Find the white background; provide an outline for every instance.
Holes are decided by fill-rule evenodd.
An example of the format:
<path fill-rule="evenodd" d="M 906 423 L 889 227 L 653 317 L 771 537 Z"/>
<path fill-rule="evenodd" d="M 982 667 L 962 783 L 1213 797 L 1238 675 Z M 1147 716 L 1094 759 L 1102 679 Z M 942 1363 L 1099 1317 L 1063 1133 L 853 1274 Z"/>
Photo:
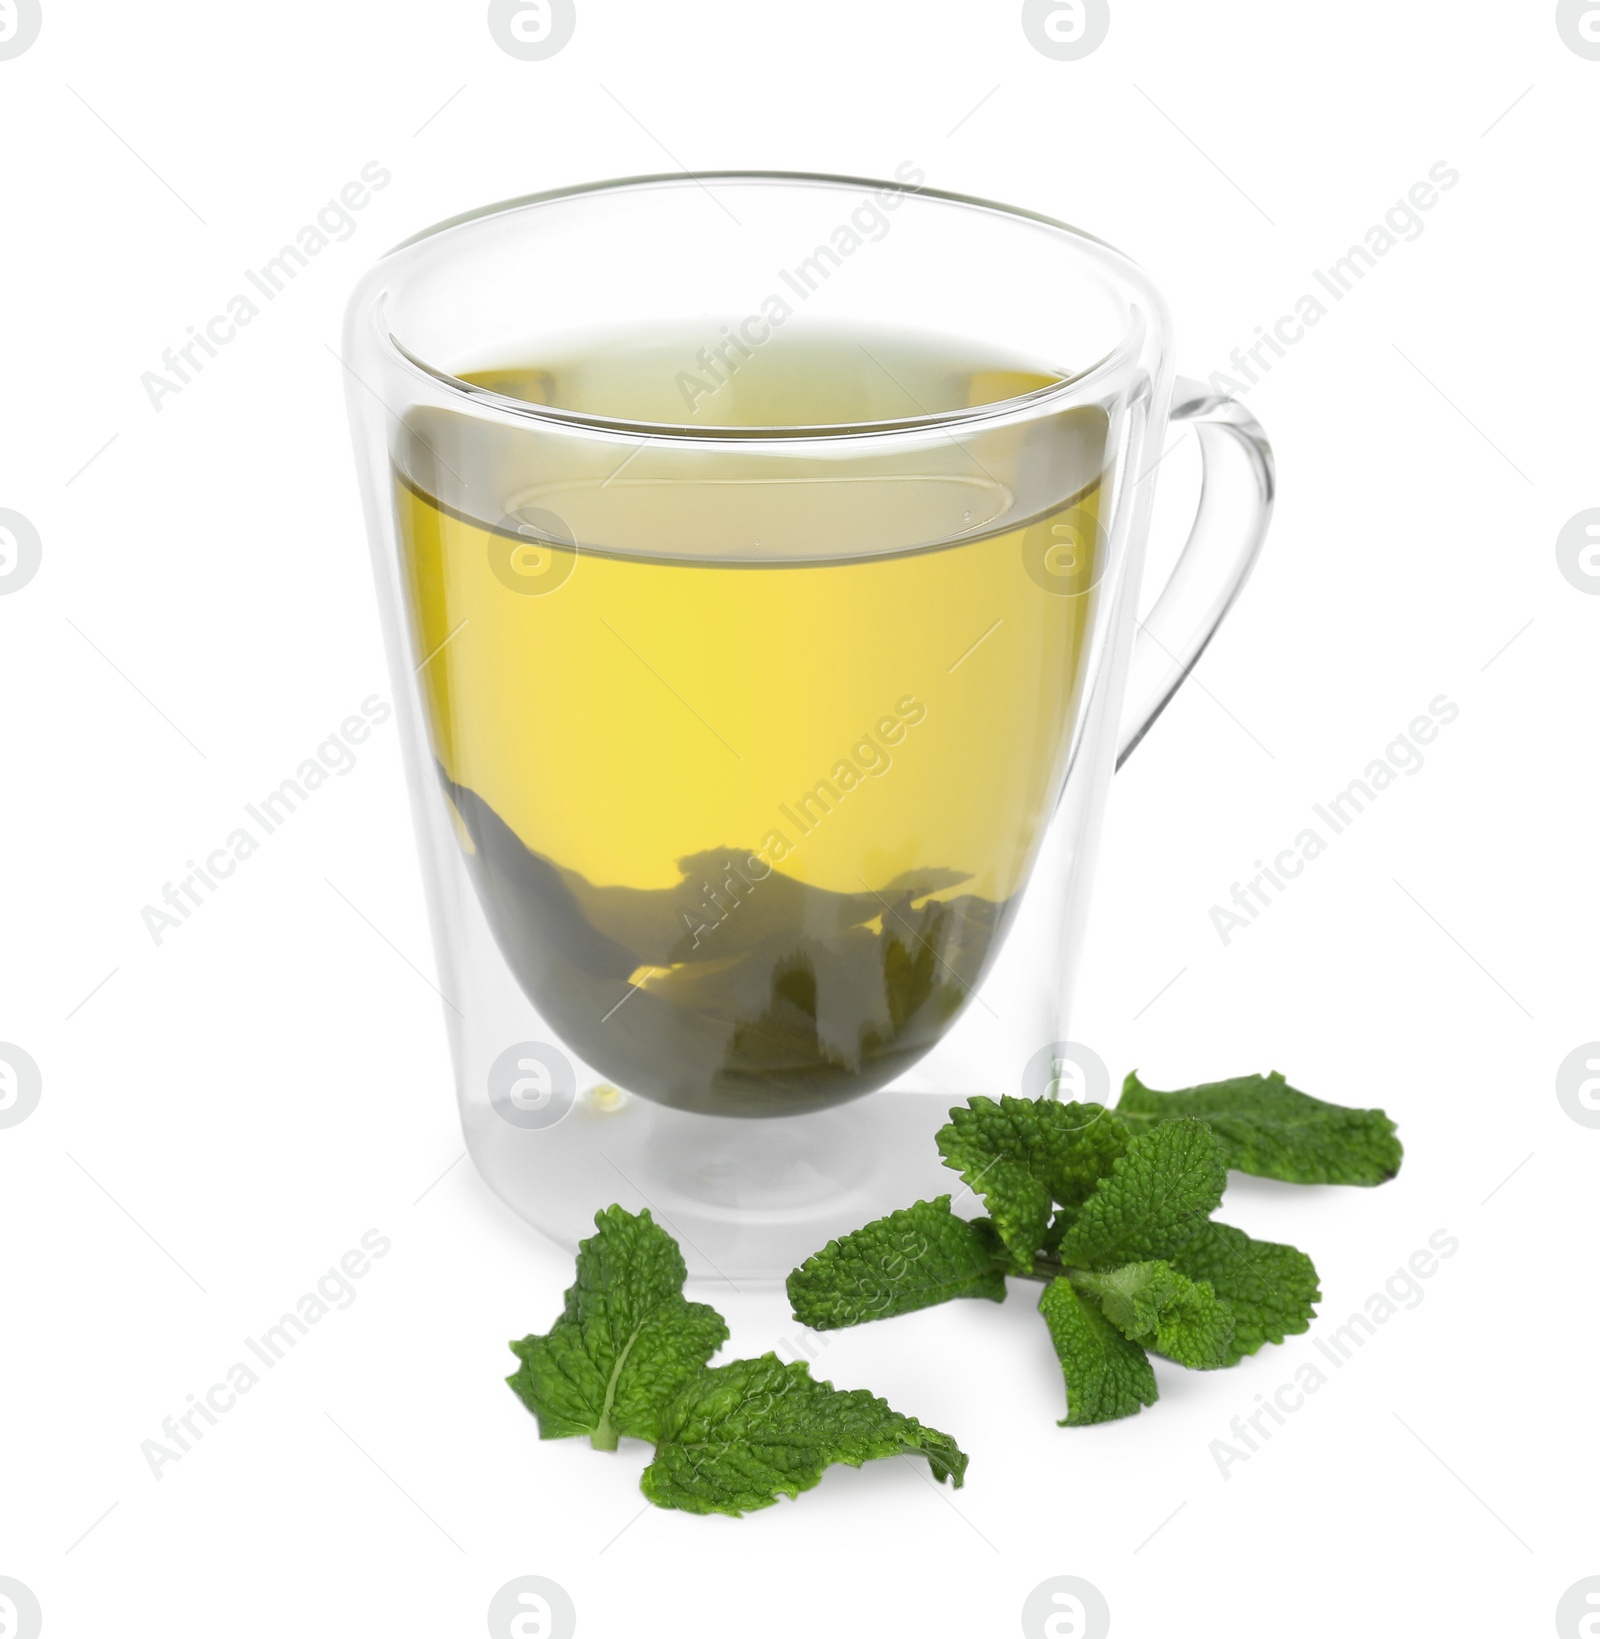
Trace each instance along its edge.
<path fill-rule="evenodd" d="M 1593 703 L 1600 605 L 1557 571 L 1557 531 L 1600 498 L 1593 385 L 1600 68 L 1562 43 L 1550 4 L 1116 0 L 1107 42 L 1079 63 L 1041 56 L 1012 5 L 582 1 L 572 43 L 549 62 L 516 62 L 492 41 L 481 5 L 132 6 L 47 0 L 38 43 L 0 68 L 0 505 L 28 516 L 44 541 L 40 573 L 0 606 L 6 769 L 0 1032 L 42 1066 L 40 1107 L 0 1136 L 0 1571 L 34 1590 L 50 1635 L 480 1635 L 494 1590 L 523 1573 L 559 1580 L 586 1635 L 1016 1634 L 1025 1594 L 1053 1574 L 1093 1581 L 1119 1635 L 1545 1634 L 1564 1589 L 1599 1570 L 1593 1247 L 1600 1132 L 1569 1119 L 1554 1095 L 1559 1061 L 1597 1036 Z M 910 158 L 936 186 L 1015 202 L 1086 227 L 1143 262 L 1171 300 L 1185 372 L 1220 370 L 1441 159 L 1461 182 L 1248 396 L 1277 448 L 1282 497 L 1262 565 L 1196 677 L 1116 782 L 1074 1034 L 1160 1087 L 1275 1066 L 1326 1098 L 1387 1107 L 1408 1146 L 1401 1178 L 1376 1192 L 1233 1183 L 1224 1215 L 1315 1255 L 1326 1299 L 1314 1332 L 1215 1376 L 1158 1366 L 1163 1399 L 1131 1422 L 1064 1431 L 1061 1381 L 1027 1291 L 832 1336 L 815 1369 L 954 1432 L 973 1459 L 959 1494 L 899 1461 L 831 1472 L 816 1493 L 739 1521 L 645 1510 L 635 1484 L 647 1452 L 547 1442 L 504 1387 L 505 1341 L 552 1320 L 571 1265 L 489 1196 L 462 1153 L 393 723 L 159 949 L 139 914 L 370 695 L 388 691 L 334 355 L 347 290 L 383 249 L 433 221 L 499 197 L 683 164 L 886 174 Z M 154 412 L 139 380 L 372 159 L 394 182 L 193 384 Z M 371 1228 L 393 1249 L 301 1346 L 158 1481 L 139 1449 Z M 1443 693 L 1461 715 L 1287 893 L 1225 948 L 1207 913 Z M 1439 1228 L 1461 1251 L 1250 1459 L 1220 1475 L 1212 1447 Z M 748 1354 L 796 1333 L 780 1294 L 705 1289 Z M 1191 447 L 1169 461 L 1158 530 L 1170 543 L 1192 490 Z"/>

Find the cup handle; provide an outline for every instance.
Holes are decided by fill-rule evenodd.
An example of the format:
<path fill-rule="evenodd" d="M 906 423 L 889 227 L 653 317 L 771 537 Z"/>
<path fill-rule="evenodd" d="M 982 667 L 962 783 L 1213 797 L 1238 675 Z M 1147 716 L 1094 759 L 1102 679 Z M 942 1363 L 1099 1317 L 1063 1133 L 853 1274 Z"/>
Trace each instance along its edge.
<path fill-rule="evenodd" d="M 1245 583 L 1263 544 L 1276 495 L 1273 452 L 1259 423 L 1238 401 L 1216 395 L 1206 383 L 1180 377 L 1175 384 L 1170 421 L 1193 423 L 1202 456 L 1202 490 L 1195 519 L 1174 570 L 1149 615 L 1138 625 L 1131 657 L 1116 761 L 1119 768 L 1140 742 L 1198 660 Z"/>

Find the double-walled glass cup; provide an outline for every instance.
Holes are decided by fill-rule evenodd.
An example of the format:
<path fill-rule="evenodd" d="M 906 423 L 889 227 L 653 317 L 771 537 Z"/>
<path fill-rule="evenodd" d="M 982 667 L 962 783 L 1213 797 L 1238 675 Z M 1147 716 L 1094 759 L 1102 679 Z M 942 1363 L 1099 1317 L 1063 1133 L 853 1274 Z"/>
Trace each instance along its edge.
<path fill-rule="evenodd" d="M 951 1106 L 976 1094 L 1104 1093 L 1068 1066 L 1072 985 L 1108 781 L 1199 656 L 1251 567 L 1272 507 L 1271 451 L 1242 408 L 1172 376 L 1168 312 L 1137 267 L 1092 236 L 1036 215 L 897 181 L 729 172 L 633 179 L 517 200 L 441 224 L 389 253 L 355 291 L 345 336 L 349 402 L 468 1147 L 482 1175 L 514 1210 L 570 1248 L 611 1200 L 654 1209 L 701 1275 L 778 1277 L 832 1236 L 949 1185 L 931 1140 Z M 1175 572 L 1142 625 L 1135 618 L 1155 470 L 1172 419 L 1194 425 L 1206 467 L 1199 513 Z"/>

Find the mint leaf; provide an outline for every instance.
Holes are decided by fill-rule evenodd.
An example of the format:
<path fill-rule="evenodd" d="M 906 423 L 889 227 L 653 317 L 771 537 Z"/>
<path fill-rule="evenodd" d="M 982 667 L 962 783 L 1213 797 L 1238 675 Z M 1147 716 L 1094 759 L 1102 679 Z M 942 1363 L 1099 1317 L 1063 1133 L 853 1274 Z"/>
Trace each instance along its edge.
<path fill-rule="evenodd" d="M 563 1313 L 547 1335 L 532 1335 L 509 1345 L 523 1364 L 506 1380 L 538 1420 L 541 1439 L 589 1434 L 596 1449 L 616 1450 L 619 1434 L 653 1441 L 667 1403 L 728 1337 L 727 1325 L 713 1308 L 683 1298 L 686 1267 L 676 1242 L 643 1211 L 636 1217 L 615 1204 L 596 1216 L 597 1235 L 579 1244 L 575 1283 L 566 1293 Z"/>
<path fill-rule="evenodd" d="M 1045 1319 L 1065 1379 L 1068 1415 L 1060 1421 L 1061 1426 L 1082 1426 L 1130 1416 L 1158 1399 L 1154 1374 L 1144 1350 L 1112 1325 L 1093 1300 L 1081 1296 L 1065 1276 L 1054 1279 L 1041 1296 L 1039 1308 Z"/>
<path fill-rule="evenodd" d="M 1127 1077 L 1116 1113 L 1135 1122 L 1189 1116 L 1205 1120 L 1217 1134 L 1231 1169 L 1300 1184 L 1378 1185 L 1396 1176 L 1404 1154 L 1393 1122 L 1380 1109 L 1358 1109 L 1325 1102 L 1290 1087 L 1280 1072 L 1267 1076 L 1251 1075 L 1166 1093 L 1149 1090 L 1133 1073 Z"/>
<path fill-rule="evenodd" d="M 1002 1302 L 1006 1294 L 1004 1271 L 1009 1262 L 994 1227 L 985 1220 L 968 1222 L 951 1213 L 949 1194 L 891 1214 L 831 1242 L 788 1276 L 787 1291 L 796 1320 L 821 1331 L 903 1314 L 955 1298 L 976 1297 Z"/>
<path fill-rule="evenodd" d="M 1084 1201 L 1130 1141 L 1123 1126 L 1099 1105 L 1005 1097 L 997 1101 L 975 1096 L 965 1108 L 952 1109 L 950 1123 L 935 1136 L 942 1157 L 985 1202 L 996 1229 L 1011 1255 L 1011 1268 L 1018 1273 L 1031 1269 L 1035 1252 L 1045 1241 L 1053 1201 L 1071 1210 Z"/>
<path fill-rule="evenodd" d="M 1077 1289 L 1098 1301 L 1105 1317 L 1129 1339 L 1192 1369 L 1212 1369 L 1232 1362 L 1227 1358 L 1236 1325 L 1231 1310 L 1205 1281 L 1197 1282 L 1164 1261 L 1144 1261 L 1101 1272 L 1085 1272 L 1072 1278 Z"/>
<path fill-rule="evenodd" d="M 866 1391 L 841 1391 L 811 1378 L 805 1362 L 783 1363 L 771 1354 L 701 1371 L 686 1383 L 662 1419 L 657 1453 L 641 1478 L 641 1490 L 656 1505 L 700 1513 L 743 1514 L 815 1486 L 830 1463 L 860 1466 L 867 1460 L 907 1453 L 925 1456 L 936 1481 L 948 1478 L 959 1489 L 968 1460 L 950 1437 L 897 1413 Z"/>
<path fill-rule="evenodd" d="M 1232 1226 L 1211 1222 L 1172 1255 L 1172 1265 L 1195 1281 L 1207 1281 L 1234 1316 L 1234 1332 L 1223 1364 L 1232 1365 L 1267 1342 L 1282 1343 L 1286 1336 L 1307 1331 L 1321 1297 L 1317 1273 L 1311 1259 L 1292 1246 L 1255 1240 Z"/>
<path fill-rule="evenodd" d="M 1181 1118 L 1133 1138 L 1072 1219 L 1059 1245 L 1062 1264 L 1091 1268 L 1166 1256 L 1194 1234 L 1219 1204 L 1227 1179 L 1221 1149 L 1208 1127 L 1198 1120 Z"/>

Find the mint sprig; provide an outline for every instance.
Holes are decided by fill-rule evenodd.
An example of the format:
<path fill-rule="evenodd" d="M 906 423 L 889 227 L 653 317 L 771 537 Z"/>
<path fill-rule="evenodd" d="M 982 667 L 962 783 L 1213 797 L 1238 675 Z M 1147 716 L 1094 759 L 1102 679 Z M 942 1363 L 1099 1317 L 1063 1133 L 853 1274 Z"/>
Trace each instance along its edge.
<path fill-rule="evenodd" d="M 507 1381 L 537 1420 L 541 1439 L 588 1434 L 596 1449 L 615 1450 L 623 1435 L 656 1443 L 656 1454 L 640 1482 L 645 1495 L 659 1506 L 701 1513 L 745 1513 L 817 1485 L 826 1466 L 901 1454 L 925 1456 L 935 1479 L 961 1486 L 968 1460 L 950 1437 L 897 1412 L 865 1391 L 842 1391 L 812 1378 L 803 1362 L 786 1365 L 770 1354 L 713 1368 L 706 1363 L 728 1337 L 728 1326 L 715 1309 L 684 1297 L 685 1265 L 676 1241 L 643 1210 L 637 1216 L 615 1205 L 596 1214 L 596 1235 L 580 1243 L 575 1280 L 554 1327 L 509 1345 L 521 1363 Z"/>
<path fill-rule="evenodd" d="M 1376 1183 L 1396 1173 L 1402 1156 L 1393 1124 L 1380 1110 L 1348 1110 L 1299 1092 L 1274 1073 L 1167 1094 L 1152 1093 L 1130 1075 L 1117 1109 L 1044 1100 L 973 1098 L 935 1137 L 941 1155 L 983 1202 L 989 1216 L 966 1221 L 954 1213 L 949 1195 L 918 1203 L 831 1242 L 789 1275 L 787 1290 L 796 1319 L 820 1331 L 903 1314 L 957 1297 L 1003 1298 L 1008 1275 L 1045 1283 L 1039 1305 L 1065 1378 L 1069 1427 L 1129 1416 L 1158 1397 L 1150 1351 L 1193 1369 L 1218 1369 L 1309 1327 L 1321 1295 L 1312 1260 L 1293 1247 L 1260 1241 L 1214 1219 L 1230 1167 L 1294 1181 Z"/>

